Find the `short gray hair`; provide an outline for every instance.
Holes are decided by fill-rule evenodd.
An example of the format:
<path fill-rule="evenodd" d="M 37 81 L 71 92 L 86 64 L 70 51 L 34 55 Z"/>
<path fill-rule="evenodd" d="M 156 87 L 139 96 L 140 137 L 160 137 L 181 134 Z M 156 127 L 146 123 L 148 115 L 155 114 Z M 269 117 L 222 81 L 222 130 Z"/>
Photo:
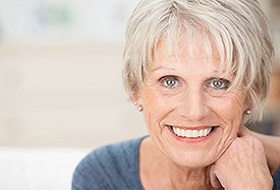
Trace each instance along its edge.
<path fill-rule="evenodd" d="M 141 0 L 134 11 L 127 25 L 126 42 L 124 53 L 124 63 L 123 76 L 125 88 L 131 97 L 137 93 L 141 86 L 148 66 L 153 62 L 153 57 L 159 42 L 162 38 L 166 40 L 175 47 L 179 41 L 183 38 L 191 39 L 194 34 L 204 38 L 205 42 L 205 46 L 209 46 L 209 42 L 213 41 L 220 55 L 220 59 L 225 67 L 227 72 L 235 75 L 233 86 L 242 86 L 247 93 L 247 99 L 250 103 L 252 111 L 250 118 L 244 122 L 249 123 L 260 121 L 262 115 L 263 103 L 269 90 L 270 82 L 270 75 L 274 54 L 274 50 L 271 41 L 266 17 L 260 8 L 257 0 Z"/>

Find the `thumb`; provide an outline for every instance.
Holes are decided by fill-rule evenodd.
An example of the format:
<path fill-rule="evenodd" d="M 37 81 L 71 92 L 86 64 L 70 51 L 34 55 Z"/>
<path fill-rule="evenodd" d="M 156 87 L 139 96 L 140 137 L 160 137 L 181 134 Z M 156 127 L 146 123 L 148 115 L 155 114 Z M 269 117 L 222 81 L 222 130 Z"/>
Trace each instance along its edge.
<path fill-rule="evenodd" d="M 222 186 L 218 178 L 215 173 L 215 165 L 213 164 L 210 169 L 210 180 L 212 187 L 214 187 L 216 189 L 222 188 Z"/>

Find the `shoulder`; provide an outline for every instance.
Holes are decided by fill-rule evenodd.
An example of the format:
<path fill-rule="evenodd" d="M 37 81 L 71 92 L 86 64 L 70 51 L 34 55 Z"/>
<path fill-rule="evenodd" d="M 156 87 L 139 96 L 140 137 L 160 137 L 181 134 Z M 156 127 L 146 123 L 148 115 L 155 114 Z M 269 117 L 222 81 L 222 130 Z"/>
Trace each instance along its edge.
<path fill-rule="evenodd" d="M 274 175 L 273 176 L 274 183 L 273 190 L 280 190 L 280 168 L 278 168 L 278 169 Z"/>
<path fill-rule="evenodd" d="M 143 138 L 139 138 L 130 140 L 104 146 L 95 150 L 90 153 L 80 162 L 76 168 L 73 176 L 72 185 L 72 190 L 84 189 L 116 189 L 127 188 L 135 186 L 140 184 L 138 164 L 139 160 L 139 147 L 141 142 Z"/>

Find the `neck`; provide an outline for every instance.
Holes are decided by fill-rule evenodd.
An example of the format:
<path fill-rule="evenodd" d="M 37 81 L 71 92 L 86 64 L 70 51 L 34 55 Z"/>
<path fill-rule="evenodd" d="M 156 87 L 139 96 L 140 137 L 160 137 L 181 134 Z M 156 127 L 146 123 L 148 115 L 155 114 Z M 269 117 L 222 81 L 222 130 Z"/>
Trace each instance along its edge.
<path fill-rule="evenodd" d="M 162 153 L 155 147 L 149 138 L 146 138 L 142 143 L 140 149 L 140 175 L 143 186 L 148 190 L 151 189 L 157 189 L 168 190 L 172 189 L 173 190 L 190 189 L 194 190 L 199 189 L 211 189 L 210 179 L 209 170 L 210 172 L 210 167 L 201 168 L 197 169 L 185 167 L 180 166 L 175 163 L 171 161 Z"/>
<path fill-rule="evenodd" d="M 194 189 L 192 190 L 201 189 L 211 189 L 210 179 L 209 175 L 210 167 L 196 169 L 179 166 L 174 163 L 169 163 L 166 170 L 165 174 L 169 180 L 172 187 L 172 189 Z"/>

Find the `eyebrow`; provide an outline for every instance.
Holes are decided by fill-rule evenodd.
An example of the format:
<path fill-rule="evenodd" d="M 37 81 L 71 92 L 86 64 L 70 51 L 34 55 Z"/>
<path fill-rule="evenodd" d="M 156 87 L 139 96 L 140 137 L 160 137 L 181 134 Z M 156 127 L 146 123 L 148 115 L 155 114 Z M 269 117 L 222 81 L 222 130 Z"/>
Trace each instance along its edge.
<path fill-rule="evenodd" d="M 174 70 L 175 72 L 175 69 L 173 68 L 160 66 L 151 70 L 151 73 L 155 72 L 159 70 L 163 70 L 161 69 L 168 70 L 166 69 L 170 70 Z"/>
<path fill-rule="evenodd" d="M 157 67 L 151 70 L 151 73 L 156 72 L 159 70 L 168 70 L 177 71 L 173 68 L 169 67 L 158 66 L 160 67 Z M 212 72 L 210 73 L 213 74 L 219 73 L 221 72 L 219 70 L 215 70 Z M 225 72 L 224 69 L 221 73 L 224 73 Z"/>

